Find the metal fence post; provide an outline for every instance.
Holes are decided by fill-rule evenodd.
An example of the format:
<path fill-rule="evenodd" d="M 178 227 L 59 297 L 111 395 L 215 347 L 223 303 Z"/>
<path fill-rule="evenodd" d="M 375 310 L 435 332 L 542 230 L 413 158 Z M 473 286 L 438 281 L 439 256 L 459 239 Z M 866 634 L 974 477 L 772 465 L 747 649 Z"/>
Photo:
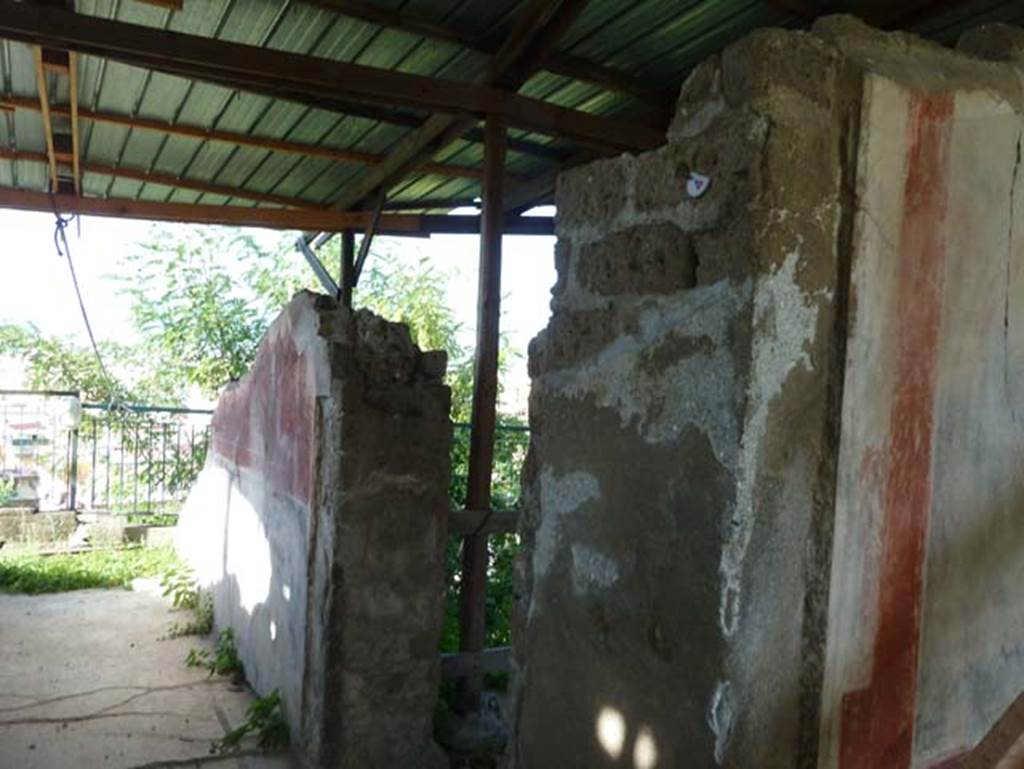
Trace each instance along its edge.
<path fill-rule="evenodd" d="M 68 508 L 75 511 L 77 501 L 78 469 L 79 429 L 76 427 L 71 430 L 71 451 L 69 487 L 69 503 Z"/>

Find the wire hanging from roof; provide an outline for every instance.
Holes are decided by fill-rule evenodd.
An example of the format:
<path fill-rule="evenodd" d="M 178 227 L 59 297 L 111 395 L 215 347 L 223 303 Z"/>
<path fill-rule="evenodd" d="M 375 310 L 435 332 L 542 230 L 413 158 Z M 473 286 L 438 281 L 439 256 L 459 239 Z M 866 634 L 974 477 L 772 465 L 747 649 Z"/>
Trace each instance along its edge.
<path fill-rule="evenodd" d="M 98 346 L 87 312 L 78 280 L 65 230 L 70 223 L 76 219 L 77 215 L 66 217 L 62 216 L 55 208 L 54 213 L 55 218 L 54 243 L 58 256 L 66 258 L 81 313 L 91 346 L 102 374 L 111 386 L 111 406 L 115 408 L 119 399 L 117 382 L 108 371 Z"/>

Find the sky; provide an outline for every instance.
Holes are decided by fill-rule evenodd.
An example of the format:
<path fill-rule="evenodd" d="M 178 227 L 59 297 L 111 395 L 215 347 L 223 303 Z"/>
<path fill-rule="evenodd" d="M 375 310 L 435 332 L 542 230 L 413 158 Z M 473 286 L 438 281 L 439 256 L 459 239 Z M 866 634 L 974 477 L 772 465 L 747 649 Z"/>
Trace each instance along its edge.
<path fill-rule="evenodd" d="M 32 323 L 46 334 L 74 337 L 81 345 L 88 343 L 66 260 L 58 256 L 54 246 L 54 219 L 53 215 L 0 209 L 0 322 Z M 555 281 L 553 236 L 506 236 L 503 241 L 502 328 L 513 349 L 522 353 L 512 362 L 503 381 L 505 389 L 504 406 L 515 413 L 525 413 L 529 382 L 526 370 L 526 352 L 529 341 L 546 325 L 549 315 L 550 290 Z M 98 340 L 133 341 L 127 298 L 118 295 L 118 284 L 109 277 L 117 273 L 122 256 L 134 251 L 134 244 L 145 239 L 152 225 L 148 222 L 85 216 L 68 227 L 67 236 L 89 317 Z M 396 251 L 408 256 L 411 269 L 424 254 L 449 276 L 447 288 L 450 306 L 457 312 L 466 345 L 473 344 L 476 322 L 477 265 L 480 244 L 476 236 L 445 235 L 424 239 L 396 239 Z M 0 387 L 19 387 L 14 371 L 0 369 Z M 281 233 L 255 230 L 259 237 L 276 242 Z M 160 225 L 180 228 L 194 225 Z"/>

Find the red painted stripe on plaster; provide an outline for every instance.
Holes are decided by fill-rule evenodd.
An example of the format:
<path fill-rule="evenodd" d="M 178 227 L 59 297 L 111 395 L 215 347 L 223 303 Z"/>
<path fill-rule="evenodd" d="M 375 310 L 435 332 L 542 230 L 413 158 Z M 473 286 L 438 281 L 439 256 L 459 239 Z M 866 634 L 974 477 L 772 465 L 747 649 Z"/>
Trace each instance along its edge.
<path fill-rule="evenodd" d="M 895 325 L 895 383 L 890 410 L 884 493 L 884 514 L 877 612 L 877 628 L 873 646 L 871 683 L 866 688 L 843 695 L 840 746 L 840 769 L 907 769 L 911 762 L 915 709 L 925 546 L 930 503 L 934 391 L 940 329 L 943 271 L 946 254 L 941 225 L 947 214 L 947 153 L 954 102 L 951 93 L 912 98 L 910 107 L 908 171 L 905 182 Z"/>
<path fill-rule="evenodd" d="M 312 498 L 312 449 L 315 407 L 313 389 L 306 358 L 298 352 L 288 330 L 267 335 L 248 375 L 220 398 L 213 420 L 213 450 L 226 461 L 258 472 L 273 492 L 307 502 Z"/>

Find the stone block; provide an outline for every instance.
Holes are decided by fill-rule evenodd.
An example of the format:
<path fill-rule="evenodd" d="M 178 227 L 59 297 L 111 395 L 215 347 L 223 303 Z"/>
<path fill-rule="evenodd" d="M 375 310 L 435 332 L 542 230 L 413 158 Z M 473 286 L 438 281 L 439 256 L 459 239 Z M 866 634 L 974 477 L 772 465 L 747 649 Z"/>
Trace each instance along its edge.
<path fill-rule="evenodd" d="M 610 225 L 623 210 L 627 202 L 631 180 L 628 156 L 594 162 L 559 175 L 556 187 L 556 230 L 561 234 L 569 234 L 582 223 L 589 227 Z"/>
<path fill-rule="evenodd" d="M 599 241 L 576 247 L 574 265 L 578 285 L 585 290 L 601 296 L 667 294 L 693 287 L 696 283 L 694 259 L 688 235 L 672 224 L 638 225 L 613 234 Z"/>

